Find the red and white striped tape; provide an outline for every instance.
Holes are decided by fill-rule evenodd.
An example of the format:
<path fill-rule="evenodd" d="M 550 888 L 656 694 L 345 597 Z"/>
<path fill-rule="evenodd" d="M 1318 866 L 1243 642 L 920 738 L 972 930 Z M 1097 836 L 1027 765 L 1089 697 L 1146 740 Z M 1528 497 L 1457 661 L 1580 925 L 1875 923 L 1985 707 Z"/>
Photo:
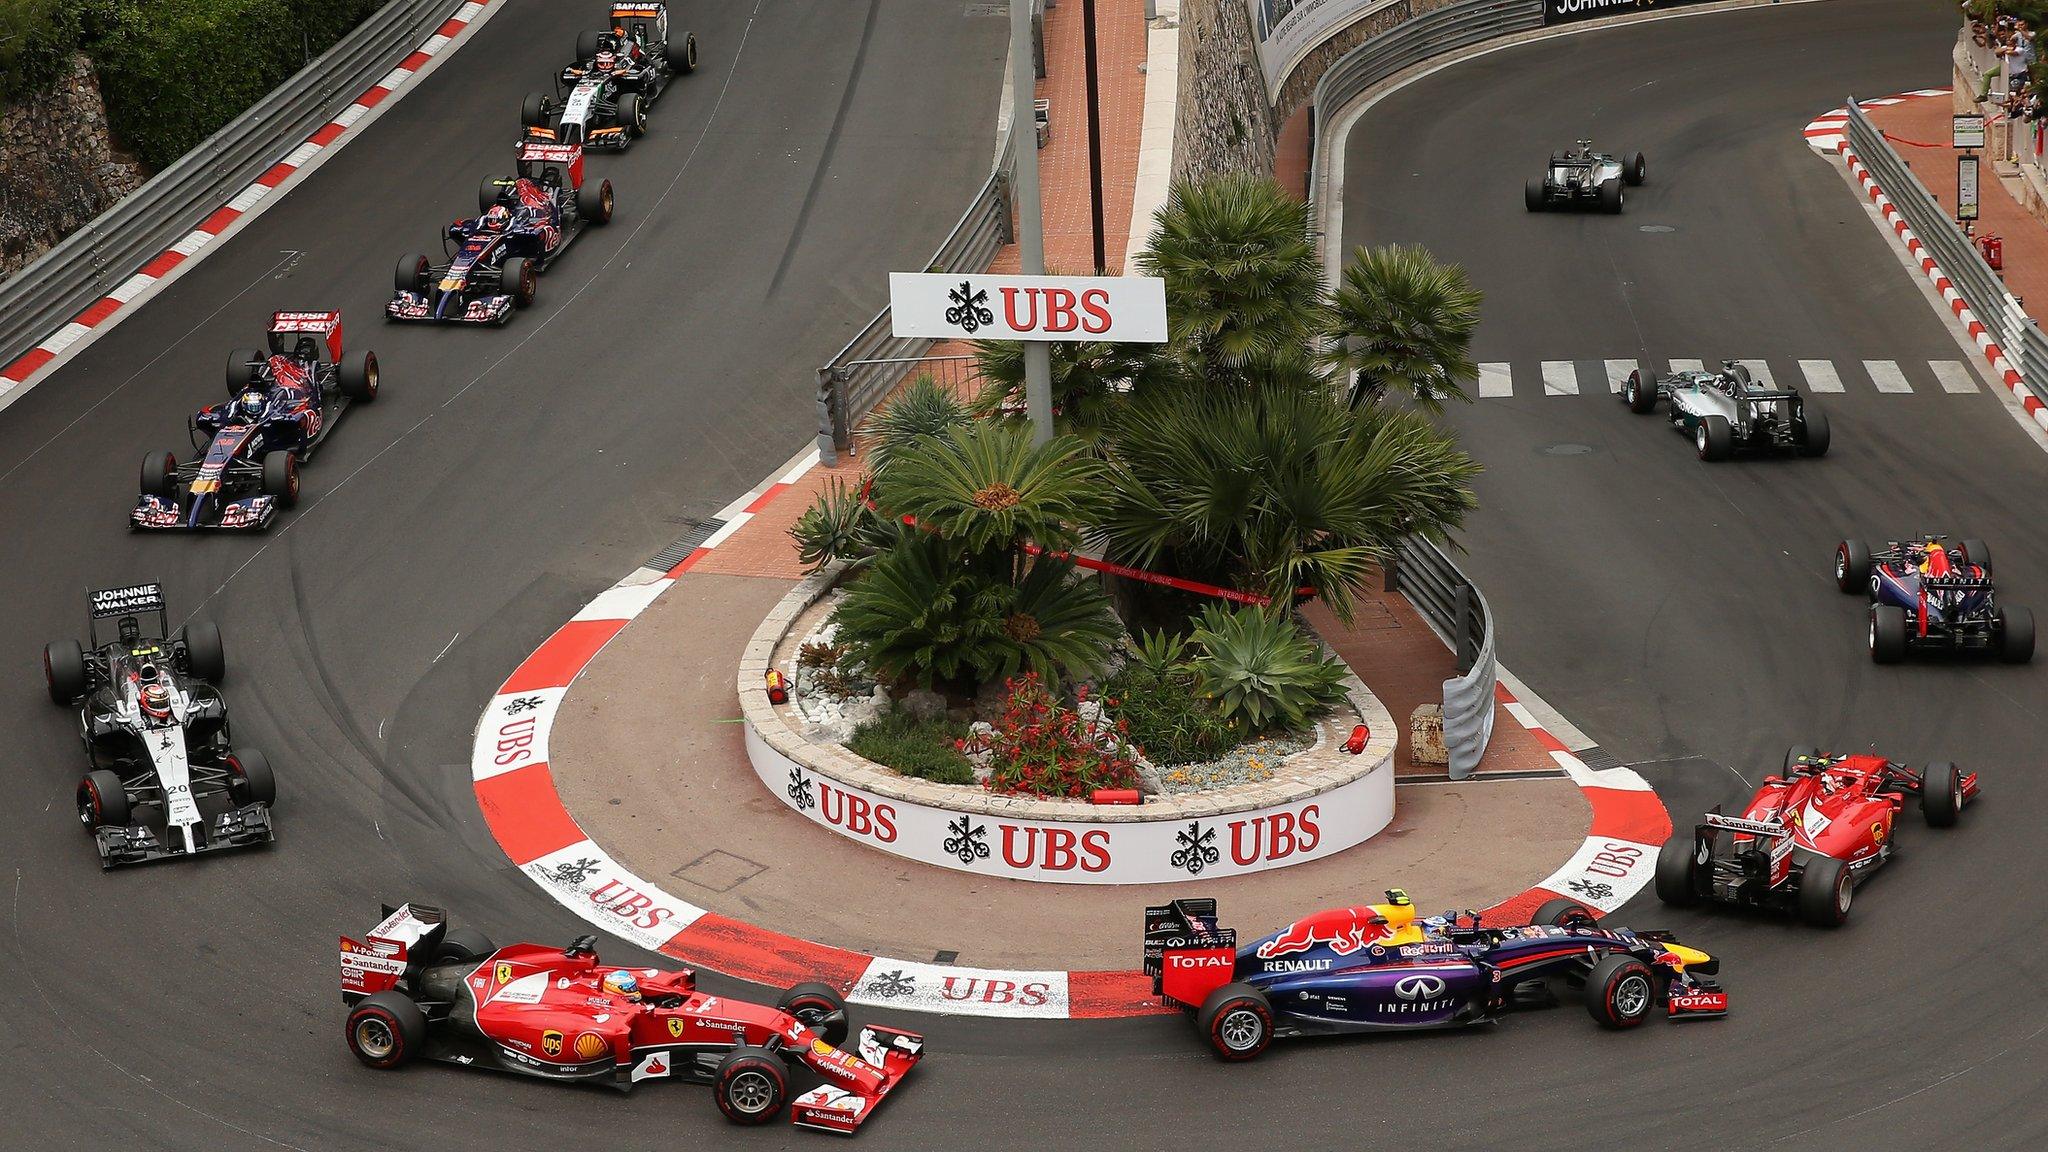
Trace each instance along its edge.
<path fill-rule="evenodd" d="M 255 215 L 288 181 L 314 167 L 349 139 L 354 128 L 374 109 L 387 102 L 433 60 L 444 55 L 452 43 L 483 22 L 496 0 L 467 0 L 414 51 L 340 113 L 180 239 L 143 266 L 141 270 L 26 353 L 0 369 L 0 403 L 4 403 L 40 381 L 93 338 L 117 324 L 141 298 L 197 263 L 215 242 Z"/>

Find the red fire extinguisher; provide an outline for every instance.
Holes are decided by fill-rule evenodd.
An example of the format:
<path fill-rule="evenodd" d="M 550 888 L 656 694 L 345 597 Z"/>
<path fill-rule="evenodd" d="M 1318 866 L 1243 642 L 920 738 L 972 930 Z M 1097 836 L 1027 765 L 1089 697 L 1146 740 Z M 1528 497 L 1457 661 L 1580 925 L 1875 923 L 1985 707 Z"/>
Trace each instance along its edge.
<path fill-rule="evenodd" d="M 1977 244 L 1986 262 L 1992 270 L 2003 272 L 2003 248 L 2002 237 L 1994 235 L 1977 236 Z"/>

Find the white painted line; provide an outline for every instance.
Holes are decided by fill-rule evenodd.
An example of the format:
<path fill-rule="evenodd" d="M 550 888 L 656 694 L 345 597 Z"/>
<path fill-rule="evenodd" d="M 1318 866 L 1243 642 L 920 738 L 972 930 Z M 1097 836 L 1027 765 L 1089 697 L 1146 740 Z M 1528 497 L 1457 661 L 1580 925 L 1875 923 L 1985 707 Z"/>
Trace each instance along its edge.
<path fill-rule="evenodd" d="M 697 547 L 705 549 L 714 549 L 735 533 L 742 525 L 752 518 L 752 513 L 740 512 Z"/>
<path fill-rule="evenodd" d="M 39 347 L 53 354 L 59 353 L 92 330 L 86 326 L 74 321 L 67 324 L 56 333 L 42 342 Z"/>
<path fill-rule="evenodd" d="M 405 82 L 411 76 L 411 69 L 402 68 L 395 68 L 378 82 L 376 86 L 390 90 L 394 90 Z"/>
<path fill-rule="evenodd" d="M 1909 394 L 1913 391 L 1904 374 L 1896 362 L 1888 360 L 1875 361 L 1867 360 L 1862 362 L 1879 393 L 1896 394 Z"/>
<path fill-rule="evenodd" d="M 352 103 L 333 119 L 333 123 L 345 129 L 354 125 L 359 119 L 371 110 L 367 107 L 359 103 Z"/>
<path fill-rule="evenodd" d="M 1571 361 L 1543 361 L 1542 365 L 1543 385 L 1543 394 L 1547 396 L 1579 395 L 1579 388 L 1575 364 Z"/>
<path fill-rule="evenodd" d="M 138 294 L 155 282 L 156 277 L 137 272 L 120 286 L 107 295 L 124 304 L 128 303 Z"/>
<path fill-rule="evenodd" d="M 1767 362 L 1760 360 L 1741 360 L 1737 362 L 1749 370 L 1753 379 L 1763 385 L 1766 389 L 1777 390 L 1777 385 L 1774 376 Z"/>
<path fill-rule="evenodd" d="M 213 240 L 213 235 L 203 231 L 195 229 L 169 249 L 187 257 L 191 257 Z"/>
<path fill-rule="evenodd" d="M 1669 359 L 1670 371 L 1674 373 L 1683 372 L 1696 372 L 1704 370 L 1703 361 L 1696 359 Z"/>
<path fill-rule="evenodd" d="M 1977 393 L 1979 389 L 1974 375 L 1964 363 L 1956 361 L 1930 361 L 1929 366 L 1939 382 L 1944 392 L 1954 394 Z"/>
<path fill-rule="evenodd" d="M 417 51 L 430 56 L 438 53 L 440 49 L 450 42 L 451 38 L 445 35 L 437 33 L 421 45 Z"/>
<path fill-rule="evenodd" d="M 1619 394 L 1629 375 L 1638 369 L 1638 362 L 1632 359 L 1626 360 L 1609 360 L 1603 361 L 1609 394 Z"/>
<path fill-rule="evenodd" d="M 239 212 L 245 212 L 272 191 L 271 187 L 258 183 L 252 183 L 240 193 L 230 200 L 227 206 Z"/>
<path fill-rule="evenodd" d="M 665 578 L 654 582 L 616 585 L 600 594 L 573 617 L 571 621 L 631 621 L 674 582 Z"/>
<path fill-rule="evenodd" d="M 294 168 L 300 167 L 320 151 L 321 146 L 310 141 L 306 141 L 288 155 L 280 162 Z"/>
<path fill-rule="evenodd" d="M 795 483 L 820 462 L 820 451 L 814 448 L 807 453 L 785 473 L 780 477 L 779 482 L 786 485 Z"/>
<path fill-rule="evenodd" d="M 473 20 L 475 16 L 483 11 L 485 4 L 473 0 L 461 6 L 451 19 L 462 21 L 468 21 Z"/>
<path fill-rule="evenodd" d="M 1799 360 L 1798 365 L 1807 382 L 1808 390 L 1817 393 L 1843 393 L 1845 389 L 1833 364 L 1828 360 Z"/>
<path fill-rule="evenodd" d="M 1510 365 L 1504 363 L 1487 363 L 1479 365 L 1478 394 L 1481 398 L 1492 398 L 1511 397 L 1513 393 Z"/>

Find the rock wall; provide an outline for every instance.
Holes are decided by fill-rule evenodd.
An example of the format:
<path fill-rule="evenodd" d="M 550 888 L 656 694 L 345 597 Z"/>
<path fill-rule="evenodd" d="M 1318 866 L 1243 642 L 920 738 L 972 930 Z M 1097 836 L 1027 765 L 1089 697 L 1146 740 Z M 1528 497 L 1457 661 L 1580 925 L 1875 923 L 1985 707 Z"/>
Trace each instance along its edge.
<path fill-rule="evenodd" d="M 1243 0 L 1181 0 L 1178 75 L 1172 175 L 1175 180 L 1249 171 L 1270 174 L 1274 171 L 1277 124 L 1266 101 L 1247 7 Z"/>
<path fill-rule="evenodd" d="M 139 163 L 113 149 L 99 87 L 91 64 L 81 53 L 50 91 L 0 110 L 0 279 L 13 274 L 141 184 L 146 176 Z"/>

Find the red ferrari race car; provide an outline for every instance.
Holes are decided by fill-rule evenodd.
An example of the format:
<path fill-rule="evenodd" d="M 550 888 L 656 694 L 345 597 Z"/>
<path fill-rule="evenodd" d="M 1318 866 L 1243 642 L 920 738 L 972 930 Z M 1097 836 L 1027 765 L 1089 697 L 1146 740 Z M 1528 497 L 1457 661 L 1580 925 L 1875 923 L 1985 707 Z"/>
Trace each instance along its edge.
<path fill-rule="evenodd" d="M 1980 791 L 1977 774 L 1963 774 L 1953 763 L 1935 762 L 1920 771 L 1873 754 L 1830 755 L 1807 746 L 1794 746 L 1786 755 L 1783 776 L 1768 776 L 1740 817 L 1723 816 L 1718 807 L 1706 813 L 1691 837 L 1675 835 L 1661 848 L 1655 871 L 1656 894 L 1667 904 L 1685 906 L 1704 900 L 1753 906 L 1792 908 L 1810 925 L 1837 926 L 1847 919 L 1855 887 L 1894 856 L 1893 825 L 1909 794 L 1915 796 L 1926 822 L 1933 827 L 1952 827 Z"/>
<path fill-rule="evenodd" d="M 345 1035 L 349 1048 L 366 1066 L 391 1070 L 421 1056 L 559 1081 L 596 1081 L 625 1090 L 644 1080 L 681 1078 L 713 1085 L 718 1108 L 735 1124 L 768 1123 L 787 1105 L 794 1125 L 851 1135 L 923 1056 L 923 1039 L 915 1033 L 874 1025 L 861 1026 L 851 1052 L 840 1048 L 850 1030 L 843 1000 L 828 985 L 808 983 L 789 988 L 772 1008 L 696 991 L 693 972 L 601 966 L 589 935 L 563 948 L 524 944 L 499 949 L 474 930 L 450 928 L 442 909 L 410 904 L 393 910 L 361 940 L 340 938 L 341 984 L 348 1012 Z M 808 1066 L 826 1082 L 791 1099 L 788 1074 L 795 1064 Z"/>

